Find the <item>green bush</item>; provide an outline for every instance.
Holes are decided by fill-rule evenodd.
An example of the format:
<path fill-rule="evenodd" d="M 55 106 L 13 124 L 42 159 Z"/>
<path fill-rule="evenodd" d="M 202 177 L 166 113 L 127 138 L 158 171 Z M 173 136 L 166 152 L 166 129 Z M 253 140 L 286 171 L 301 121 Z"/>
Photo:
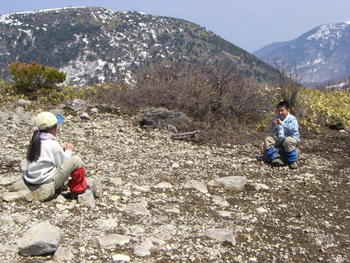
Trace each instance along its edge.
<path fill-rule="evenodd" d="M 14 86 L 18 92 L 26 94 L 35 93 L 41 90 L 52 90 L 57 88 L 57 84 L 64 82 L 66 77 L 66 74 L 57 70 L 56 68 L 47 66 L 41 65 L 36 62 L 27 63 L 17 62 L 11 63 L 8 68 L 8 71 L 11 75 Z"/>

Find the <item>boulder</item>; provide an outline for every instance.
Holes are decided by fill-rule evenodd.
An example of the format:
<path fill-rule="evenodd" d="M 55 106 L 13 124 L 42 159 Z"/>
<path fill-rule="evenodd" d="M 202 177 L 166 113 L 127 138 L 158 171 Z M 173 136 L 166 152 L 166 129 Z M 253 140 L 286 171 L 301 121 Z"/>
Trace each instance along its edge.
<path fill-rule="evenodd" d="M 32 227 L 23 234 L 23 237 L 19 239 L 17 243 L 19 249 L 19 253 L 24 256 L 37 256 L 42 255 L 51 254 L 55 252 L 60 242 L 62 235 L 60 228 L 54 226 L 47 222 L 43 222 Z"/>
<path fill-rule="evenodd" d="M 162 129 L 166 129 L 171 125 L 178 129 L 181 129 L 186 127 L 189 121 L 189 118 L 184 114 L 180 112 L 171 111 L 165 108 L 150 108 L 145 112 L 140 121 L 140 125 L 143 126 L 150 126 L 156 128 Z"/>

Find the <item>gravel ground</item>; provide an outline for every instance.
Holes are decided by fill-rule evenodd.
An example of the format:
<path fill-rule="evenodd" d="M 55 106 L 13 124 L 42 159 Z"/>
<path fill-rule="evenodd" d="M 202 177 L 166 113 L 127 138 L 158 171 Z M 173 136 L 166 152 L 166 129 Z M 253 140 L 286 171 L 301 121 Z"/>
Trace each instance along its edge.
<path fill-rule="evenodd" d="M 118 254 L 127 255 L 132 262 L 350 262 L 350 228 L 349 195 L 350 174 L 349 137 L 347 133 L 337 133 L 324 139 L 309 138 L 304 140 L 298 169 L 294 171 L 287 167 L 273 168 L 255 159 L 260 153 L 260 143 L 254 142 L 243 145 L 229 144 L 220 146 L 194 143 L 171 139 L 167 131 L 142 129 L 134 125 L 135 119 L 107 113 L 90 114 L 91 120 L 82 120 L 76 116 L 65 113 L 66 119 L 59 136 L 61 142 L 73 142 L 77 148 L 76 152 L 85 162 L 89 177 L 102 179 L 102 196 L 96 200 L 96 207 L 91 209 L 76 201 L 67 199 L 60 195 L 55 199 L 44 203 L 17 201 L 10 202 L 0 201 L 1 217 L 0 262 L 53 262 L 63 260 L 52 255 L 37 257 L 23 257 L 18 254 L 17 241 L 29 227 L 47 221 L 64 231 L 60 246 L 67 249 L 74 255 L 67 262 L 118 262 Z M 32 128 L 28 121 L 33 115 L 20 108 L 0 111 L 0 149 L 2 153 L 0 164 L 0 176 L 1 194 L 8 192 L 11 184 L 21 173 L 24 159 Z M 213 179 L 227 176 L 245 176 L 248 182 L 242 190 L 234 190 L 214 185 Z M 102 240 L 110 234 L 123 235 L 128 241 L 107 245 Z M 212 230 L 224 229 L 233 235 L 228 238 L 212 238 L 208 233 Z M 187 188 L 189 180 L 196 180 L 194 188 Z M 140 247 L 147 251 L 145 256 L 136 251 Z"/>

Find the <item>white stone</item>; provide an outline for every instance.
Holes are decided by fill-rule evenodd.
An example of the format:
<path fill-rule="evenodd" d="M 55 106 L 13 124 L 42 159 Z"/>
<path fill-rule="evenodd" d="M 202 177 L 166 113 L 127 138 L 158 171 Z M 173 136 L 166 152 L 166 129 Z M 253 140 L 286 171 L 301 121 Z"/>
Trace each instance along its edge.
<path fill-rule="evenodd" d="M 138 203 L 133 203 L 129 204 L 124 207 L 126 211 L 128 211 L 133 213 L 137 215 L 147 215 L 147 216 L 151 215 L 148 209 L 147 210 L 147 205 L 148 205 L 146 201 L 142 201 Z"/>
<path fill-rule="evenodd" d="M 208 229 L 210 230 L 206 231 L 205 236 L 207 236 L 207 237 L 221 241 L 227 241 L 232 243 L 232 245 L 235 245 L 236 243 L 235 237 L 232 231 L 228 229 L 224 228 L 214 228 L 212 229 Z"/>
<path fill-rule="evenodd" d="M 126 255 L 120 254 L 116 254 L 112 256 L 113 263 L 114 262 L 130 262 L 130 257 Z"/>
<path fill-rule="evenodd" d="M 118 223 L 116 219 L 98 219 L 96 222 L 97 225 L 99 229 L 106 230 L 104 231 L 112 230 L 118 227 Z"/>
<path fill-rule="evenodd" d="M 230 176 L 226 177 L 223 177 L 214 179 L 215 183 L 219 186 L 222 186 L 228 189 L 237 190 L 242 190 L 247 183 L 247 178 L 243 176 Z"/>
<path fill-rule="evenodd" d="M 90 120 L 90 117 L 88 113 L 84 112 L 85 113 L 82 113 L 79 117 L 84 120 Z"/>
<path fill-rule="evenodd" d="M 0 183 L 1 187 L 3 185 L 8 185 L 13 183 L 18 179 L 15 177 L 10 177 L 0 176 Z"/>
<path fill-rule="evenodd" d="M 130 237 L 124 235 L 114 234 L 108 234 L 106 235 L 97 237 L 94 241 L 100 248 L 115 248 L 116 246 L 117 245 L 121 246 L 126 244 L 130 242 Z"/>
<path fill-rule="evenodd" d="M 178 163 L 173 163 L 172 166 L 173 169 L 177 169 L 181 167 L 180 166 Z"/>
<path fill-rule="evenodd" d="M 78 197 L 78 203 L 82 204 L 87 207 L 93 209 L 95 208 L 96 204 L 92 191 L 91 192 L 88 188 L 83 194 L 79 194 Z"/>
<path fill-rule="evenodd" d="M 49 254 L 55 252 L 58 246 L 61 239 L 62 235 L 60 228 L 54 226 L 47 222 L 45 222 L 33 226 L 23 234 L 23 237 L 19 239 L 17 243 L 19 248 L 19 254 L 26 256 L 36 256 L 40 255 Z"/>
<path fill-rule="evenodd" d="M 55 262 L 62 263 L 68 262 L 66 263 L 72 262 L 73 258 L 74 260 L 74 256 L 70 248 L 62 247 L 61 247 L 62 246 L 58 247 L 54 255 L 54 258 Z"/>
<path fill-rule="evenodd" d="M 219 211 L 217 212 L 219 216 L 226 217 L 231 217 L 232 215 L 232 213 L 227 211 Z"/>
<path fill-rule="evenodd" d="M 223 197 L 215 195 L 212 196 L 212 201 L 217 205 L 224 206 L 222 207 L 227 207 L 231 205 L 223 198 Z"/>
<path fill-rule="evenodd" d="M 194 189 L 200 192 L 206 194 L 204 193 L 208 193 L 208 190 L 206 185 L 199 181 L 195 180 L 191 180 L 187 182 L 184 186 L 184 188 Z"/>
<path fill-rule="evenodd" d="M 268 210 L 262 207 L 260 207 L 255 210 L 260 214 L 268 213 Z"/>
<path fill-rule="evenodd" d="M 172 184 L 171 184 L 167 182 L 162 182 L 156 185 L 152 187 L 154 188 L 157 189 L 169 189 L 173 187 Z"/>

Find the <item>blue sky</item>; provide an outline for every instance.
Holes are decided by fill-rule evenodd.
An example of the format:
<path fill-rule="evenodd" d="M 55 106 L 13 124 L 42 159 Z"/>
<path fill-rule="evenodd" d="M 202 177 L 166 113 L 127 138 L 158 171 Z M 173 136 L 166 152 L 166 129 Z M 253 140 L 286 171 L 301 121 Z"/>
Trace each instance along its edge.
<path fill-rule="evenodd" d="M 130 10 L 134 10 L 156 15 L 169 16 L 188 20 L 204 26 L 218 35 L 250 52 L 252 52 L 264 46 L 273 42 L 291 40 L 319 25 L 335 22 L 350 21 L 350 0 L 98 0 L 49 0 L 45 1 L 41 0 L 2 0 L 0 7 L 0 14 L 12 12 L 69 6 L 94 6 L 123 11 Z"/>

